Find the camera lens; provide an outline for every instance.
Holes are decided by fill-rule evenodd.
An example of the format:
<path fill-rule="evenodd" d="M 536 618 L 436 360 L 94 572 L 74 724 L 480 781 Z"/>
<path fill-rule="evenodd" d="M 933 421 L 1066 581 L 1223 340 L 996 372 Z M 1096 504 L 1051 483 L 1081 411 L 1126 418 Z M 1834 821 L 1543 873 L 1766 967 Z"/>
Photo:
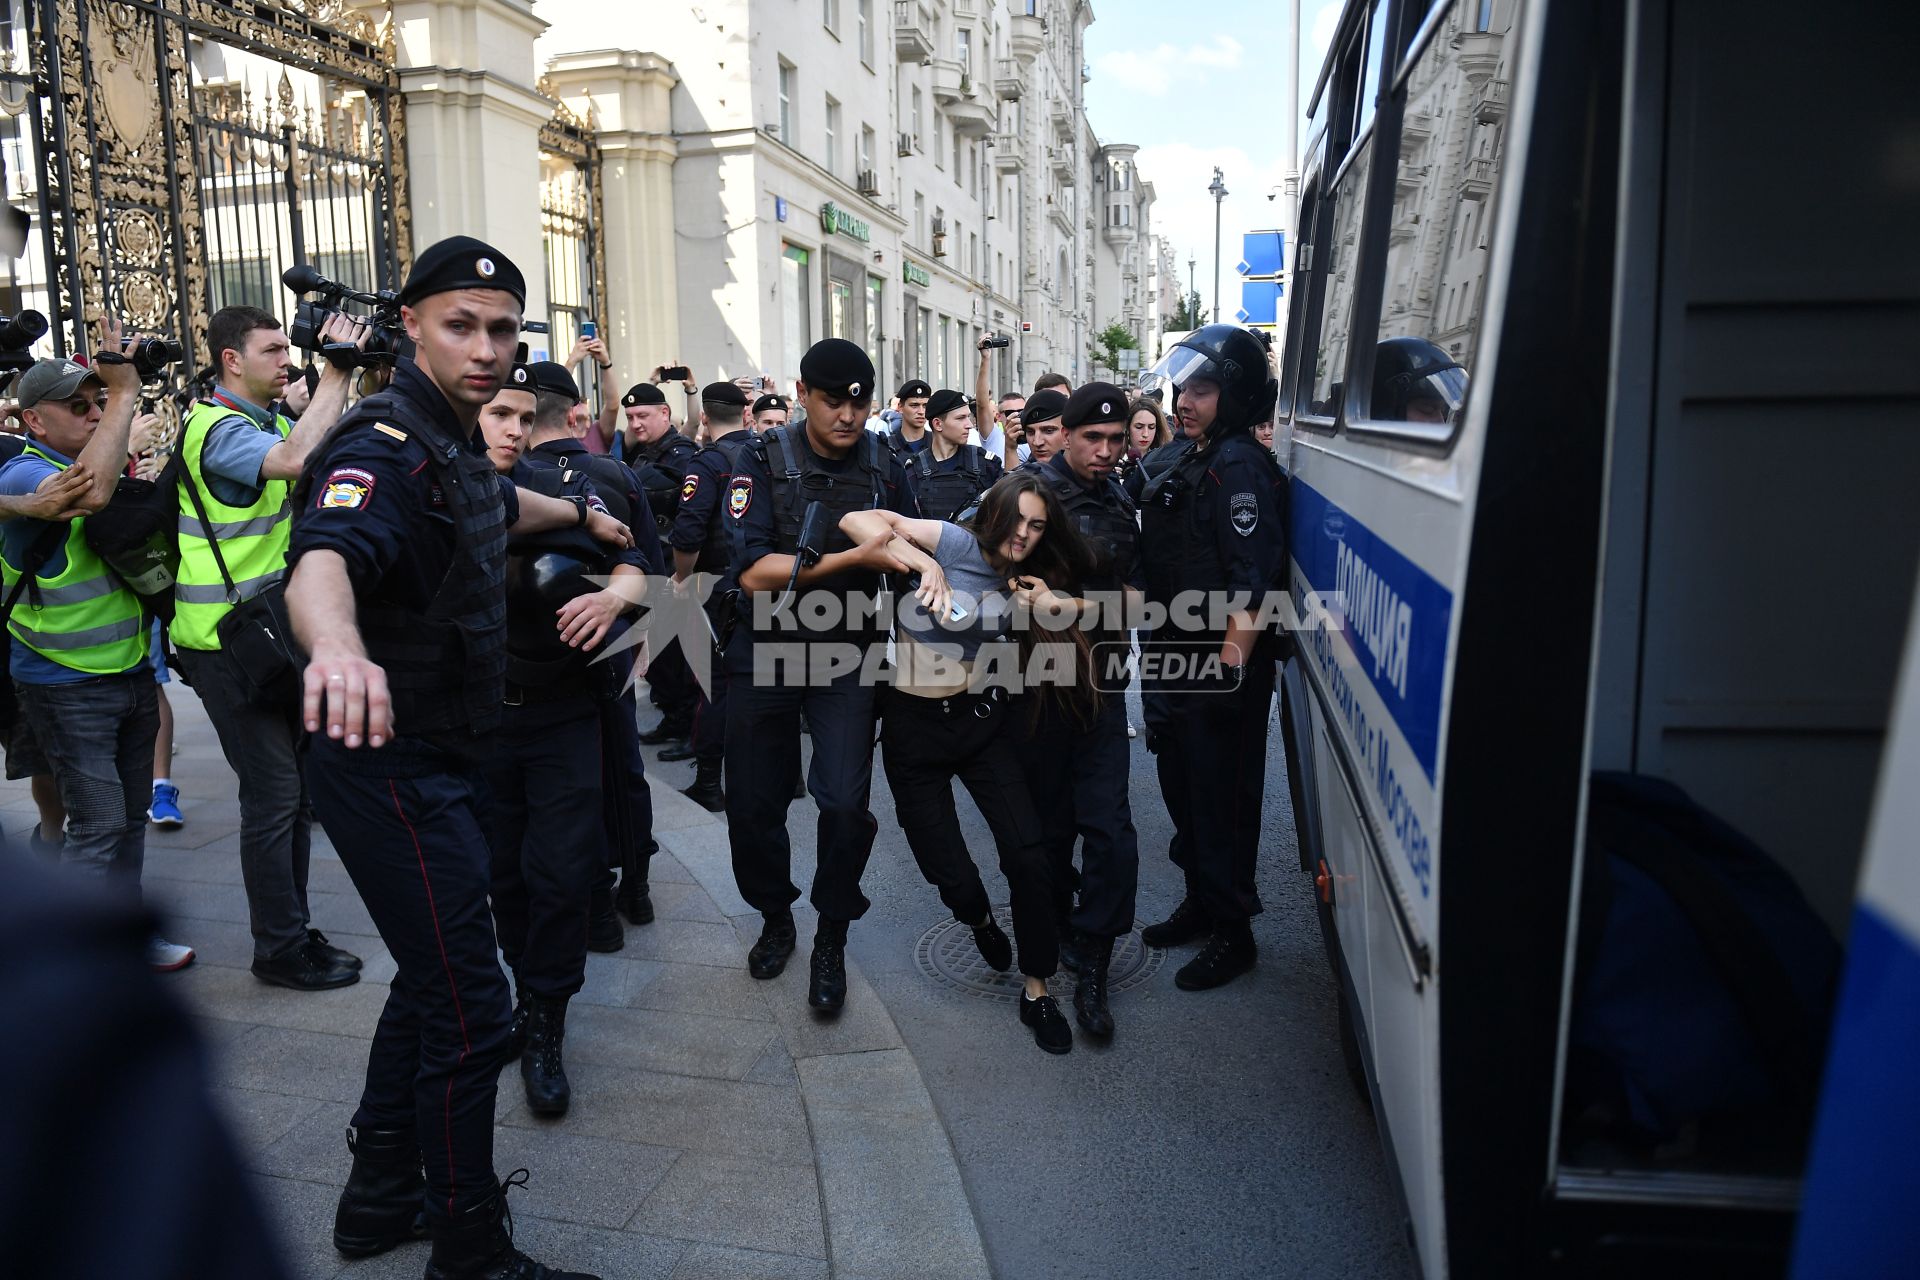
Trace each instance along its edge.
<path fill-rule="evenodd" d="M 37 311 L 25 310 L 0 324 L 0 349 L 18 350 L 26 348 L 46 333 L 49 327 L 47 318 Z"/>

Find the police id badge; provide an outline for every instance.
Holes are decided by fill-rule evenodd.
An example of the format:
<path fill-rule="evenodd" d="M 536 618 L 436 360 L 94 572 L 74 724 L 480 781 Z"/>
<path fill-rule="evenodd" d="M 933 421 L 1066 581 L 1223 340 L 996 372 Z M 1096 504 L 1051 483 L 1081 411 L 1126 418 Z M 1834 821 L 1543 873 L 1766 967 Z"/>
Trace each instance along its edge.
<path fill-rule="evenodd" d="M 1230 522 L 1236 533 L 1243 537 L 1250 536 L 1257 528 L 1259 513 L 1256 495 L 1250 491 L 1237 493 L 1231 496 L 1228 506 Z"/>
<path fill-rule="evenodd" d="M 728 495 L 728 512 L 733 519 L 737 520 L 743 517 L 750 505 L 752 497 L 752 477 L 736 477 L 730 484 Z"/>

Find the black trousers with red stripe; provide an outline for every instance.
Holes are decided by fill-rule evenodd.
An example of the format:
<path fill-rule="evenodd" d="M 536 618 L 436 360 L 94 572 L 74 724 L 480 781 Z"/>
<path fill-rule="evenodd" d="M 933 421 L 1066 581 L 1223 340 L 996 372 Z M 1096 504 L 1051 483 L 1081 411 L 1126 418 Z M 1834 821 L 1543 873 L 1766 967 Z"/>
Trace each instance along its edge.
<path fill-rule="evenodd" d="M 315 736 L 307 756 L 308 782 L 316 813 L 398 967 L 376 1030 L 355 1126 L 417 1130 L 425 1162 L 429 1214 L 450 1218 L 494 1191 L 493 1134 L 497 1078 L 505 1060 L 510 1016 L 509 989 L 497 956 L 489 902 L 490 864 L 479 773 L 449 756 L 402 738 L 380 749 L 351 751 Z"/>

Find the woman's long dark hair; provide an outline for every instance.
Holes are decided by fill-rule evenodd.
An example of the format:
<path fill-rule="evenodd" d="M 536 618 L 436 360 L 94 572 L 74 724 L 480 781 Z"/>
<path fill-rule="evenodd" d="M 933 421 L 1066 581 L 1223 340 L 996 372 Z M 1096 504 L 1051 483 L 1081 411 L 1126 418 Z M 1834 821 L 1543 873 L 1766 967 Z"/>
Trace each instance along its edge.
<path fill-rule="evenodd" d="M 1051 589 L 1080 596 L 1094 578 L 1099 554 L 1077 530 L 1050 484 L 1033 471 L 1019 471 L 1004 476 L 985 492 L 968 527 L 988 562 L 1012 576 L 1033 576 L 1045 581 Z M 1038 695 L 1057 704 L 1082 728 L 1091 726 L 1100 710 L 1100 696 L 1094 681 L 1093 648 L 1079 624 L 1058 631 L 1046 629 L 1031 620 L 1016 633 L 1022 669 L 1027 670 L 1036 647 L 1053 644 L 1067 650 L 1073 677 L 1069 683 L 1042 685 Z M 1039 497 L 1045 506 L 1046 529 L 1023 562 L 1004 564 L 999 549 L 1013 535 L 1020 516 L 1020 497 L 1028 492 Z"/>

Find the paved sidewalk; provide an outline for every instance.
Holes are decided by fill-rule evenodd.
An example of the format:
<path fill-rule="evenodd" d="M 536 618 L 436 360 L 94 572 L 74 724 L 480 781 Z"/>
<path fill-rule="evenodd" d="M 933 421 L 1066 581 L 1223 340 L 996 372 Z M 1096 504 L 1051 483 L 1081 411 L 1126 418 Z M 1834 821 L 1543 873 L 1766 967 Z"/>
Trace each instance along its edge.
<path fill-rule="evenodd" d="M 622 1280 L 878 1280 L 903 1276 L 963 1280 L 989 1275 L 985 1251 L 951 1146 L 915 1063 L 884 1005 L 851 962 L 849 1006 L 837 1022 L 816 1021 L 804 1007 L 807 936 L 784 977 L 768 984 L 747 977 L 743 960 L 760 922 L 734 891 L 723 822 L 672 791 L 673 772 L 653 787 L 660 854 L 653 863 L 654 925 L 629 929 L 623 952 L 588 956 L 586 987 L 571 1005 L 566 1050 L 574 1106 L 561 1122 L 538 1121 L 527 1112 L 516 1069 L 502 1072 L 495 1160 L 501 1175 L 525 1165 L 533 1180 L 511 1196 L 517 1240 L 541 1260 Z M 301 995 L 253 979 L 233 779 L 195 695 L 176 682 L 168 686 L 179 728 L 174 769 L 188 823 L 178 831 L 149 830 L 145 881 L 150 902 L 167 916 L 167 936 L 197 949 L 196 963 L 168 980 L 196 1014 L 211 1048 L 217 1091 L 298 1277 L 418 1277 L 427 1246 L 411 1244 L 383 1257 L 349 1265 L 331 1247 L 332 1210 L 350 1163 L 343 1136 L 362 1082 L 367 1046 L 395 968 L 344 870 L 317 827 L 310 887 L 313 924 L 366 961 L 362 982 L 338 991 Z M 23 837 L 35 819 L 25 783 L 0 783 L 0 813 L 10 834 Z"/>

